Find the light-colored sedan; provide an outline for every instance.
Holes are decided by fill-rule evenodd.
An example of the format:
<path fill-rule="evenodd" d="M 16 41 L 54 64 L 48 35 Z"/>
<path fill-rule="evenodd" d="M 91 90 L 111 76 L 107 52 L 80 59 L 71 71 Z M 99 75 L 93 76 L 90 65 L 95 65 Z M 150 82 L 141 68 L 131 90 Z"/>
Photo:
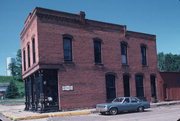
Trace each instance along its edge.
<path fill-rule="evenodd" d="M 102 114 L 108 114 L 115 115 L 120 112 L 135 111 L 143 112 L 144 110 L 145 109 L 150 108 L 150 104 L 149 102 L 145 102 L 141 100 L 136 97 L 117 97 L 119 98 L 115 98 L 111 103 L 99 104 L 96 105 L 96 110 Z"/>

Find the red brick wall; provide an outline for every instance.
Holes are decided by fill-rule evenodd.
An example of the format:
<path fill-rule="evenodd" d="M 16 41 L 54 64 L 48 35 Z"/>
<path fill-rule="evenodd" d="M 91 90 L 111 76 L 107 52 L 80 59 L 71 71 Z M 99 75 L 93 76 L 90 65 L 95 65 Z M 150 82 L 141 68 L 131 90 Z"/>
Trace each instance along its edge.
<path fill-rule="evenodd" d="M 135 81 L 135 74 L 139 73 L 143 73 L 144 77 L 144 92 L 147 99 L 149 102 L 151 99 L 150 74 L 157 74 L 157 66 L 156 47 L 156 43 L 155 36 L 151 35 L 133 32 L 127 31 L 125 36 L 124 30 L 119 26 L 119 30 L 111 29 L 111 27 L 108 29 L 104 29 L 103 27 L 95 27 L 83 25 L 84 26 L 79 25 L 75 26 L 67 23 L 63 25 L 63 23 L 58 24 L 54 23 L 49 19 L 45 20 L 46 19 L 37 18 L 38 44 L 38 63 L 41 69 L 41 65 L 50 65 L 49 68 L 56 64 L 59 70 L 58 74 L 59 86 L 59 101 L 61 109 L 66 109 L 86 107 L 94 107 L 98 103 L 102 103 L 106 101 L 105 74 L 109 72 L 112 72 L 116 74 L 116 92 L 117 96 L 124 96 L 123 87 L 123 73 L 130 73 L 130 90 L 131 96 L 136 96 Z M 73 54 L 73 64 L 65 64 L 63 57 L 63 41 L 62 34 L 69 34 L 73 36 L 72 46 Z M 102 61 L 103 65 L 94 65 L 94 57 L 93 38 L 96 37 L 102 39 Z M 128 62 L 129 66 L 122 66 L 121 61 L 121 55 L 120 42 L 124 41 L 128 43 Z M 141 63 L 141 52 L 140 47 L 141 43 L 147 45 L 147 60 L 148 66 L 143 67 Z M 73 86 L 75 90 L 71 91 L 63 91 L 61 86 Z M 106 27 L 114 26 L 118 27 L 118 25 L 105 24 Z M 97 26 L 102 23 L 95 22 Z M 93 22 L 88 22 L 92 24 Z"/>
<path fill-rule="evenodd" d="M 35 15 L 32 19 L 31 17 L 31 21 L 30 21 L 27 23 L 26 23 L 24 28 L 22 32 L 21 33 L 21 43 L 22 59 L 22 70 L 23 76 L 24 78 L 28 76 L 30 73 L 28 72 L 32 69 L 34 69 L 34 67 L 38 64 L 39 60 L 39 53 L 38 38 L 37 23 L 37 18 Z M 36 58 L 35 56 L 36 60 L 36 63 L 33 63 L 32 45 L 32 38 L 36 39 L 35 40 L 35 44 Z M 28 60 L 27 47 L 28 43 L 30 46 L 30 69 L 28 66 Z M 23 50 L 25 50 L 26 54 L 26 71 L 24 71 L 24 64 L 23 57 L 24 59 L 23 54 Z"/>

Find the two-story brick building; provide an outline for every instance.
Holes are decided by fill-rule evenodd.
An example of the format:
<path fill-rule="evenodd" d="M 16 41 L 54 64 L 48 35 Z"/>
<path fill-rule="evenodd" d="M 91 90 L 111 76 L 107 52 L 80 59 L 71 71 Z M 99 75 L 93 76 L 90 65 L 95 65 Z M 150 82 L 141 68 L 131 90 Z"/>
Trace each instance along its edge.
<path fill-rule="evenodd" d="M 74 14 L 52 10 L 41 8 L 35 8 L 33 12 L 26 19 L 24 28 L 21 34 L 23 74 L 23 78 L 25 82 L 26 94 L 26 110 L 39 110 L 43 111 L 50 110 L 65 110 L 69 109 L 93 107 L 98 103 L 101 103 L 110 101 L 116 97 L 123 96 L 136 96 L 149 101 L 158 97 L 158 93 L 156 90 L 157 84 L 156 80 L 157 70 L 156 41 L 156 36 L 154 35 L 130 31 L 127 30 L 125 26 L 97 21 L 86 19 L 84 11 L 78 14 Z"/>

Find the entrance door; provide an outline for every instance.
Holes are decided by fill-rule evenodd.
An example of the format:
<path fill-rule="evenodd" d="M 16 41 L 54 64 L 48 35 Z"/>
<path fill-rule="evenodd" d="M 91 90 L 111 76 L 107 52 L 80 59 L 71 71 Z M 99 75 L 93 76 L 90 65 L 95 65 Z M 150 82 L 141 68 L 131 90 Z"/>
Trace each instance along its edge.
<path fill-rule="evenodd" d="M 151 78 L 151 97 L 155 98 L 156 99 L 157 98 L 156 91 L 156 77 L 152 75 L 151 74 L 150 80 Z"/>
<path fill-rule="evenodd" d="M 43 74 L 43 81 L 44 87 L 45 103 L 45 110 L 57 110 L 59 109 L 58 94 L 58 79 L 57 70 L 42 70 L 44 71 Z"/>
<path fill-rule="evenodd" d="M 115 76 L 111 74 L 107 74 L 109 75 L 106 75 L 106 91 L 107 101 L 111 101 L 116 98 L 116 94 L 115 81 Z"/>
<path fill-rule="evenodd" d="M 129 76 L 128 75 L 124 75 L 123 78 L 124 91 L 124 95 L 125 97 L 129 97 L 130 96 L 130 92 L 129 81 Z"/>
<path fill-rule="evenodd" d="M 136 75 L 135 79 L 136 81 L 136 96 L 141 99 L 145 98 L 144 97 L 144 93 L 143 80 L 143 76 L 141 75 Z"/>

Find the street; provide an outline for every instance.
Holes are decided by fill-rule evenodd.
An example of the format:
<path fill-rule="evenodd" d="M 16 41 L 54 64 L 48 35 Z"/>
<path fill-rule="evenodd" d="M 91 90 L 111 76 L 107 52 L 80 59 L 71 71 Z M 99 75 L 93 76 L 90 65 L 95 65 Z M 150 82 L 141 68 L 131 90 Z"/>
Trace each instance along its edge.
<path fill-rule="evenodd" d="M 123 113 L 116 115 L 110 116 L 112 115 L 101 115 L 96 113 L 96 114 L 83 115 L 71 116 L 57 117 L 43 118 L 41 119 L 25 120 L 22 121 L 178 121 L 176 120 L 180 119 L 180 105 L 174 105 L 170 106 L 163 106 L 149 109 L 144 112 L 139 112 Z M 8 119 L 4 118 L 0 115 L 0 119 L 1 119 L 4 121 L 9 121 Z"/>

